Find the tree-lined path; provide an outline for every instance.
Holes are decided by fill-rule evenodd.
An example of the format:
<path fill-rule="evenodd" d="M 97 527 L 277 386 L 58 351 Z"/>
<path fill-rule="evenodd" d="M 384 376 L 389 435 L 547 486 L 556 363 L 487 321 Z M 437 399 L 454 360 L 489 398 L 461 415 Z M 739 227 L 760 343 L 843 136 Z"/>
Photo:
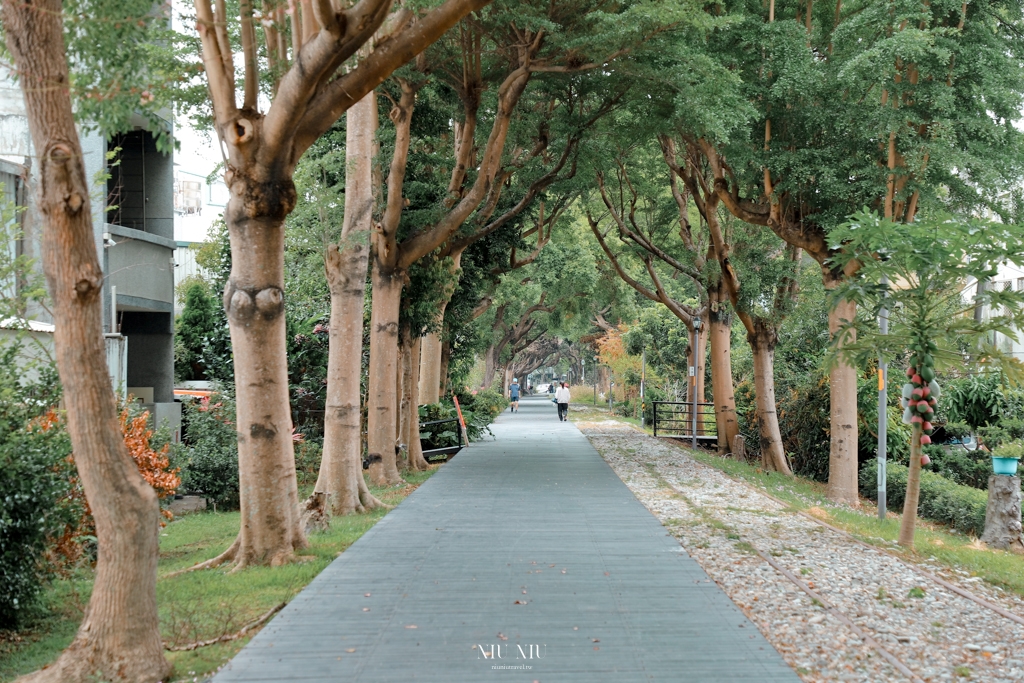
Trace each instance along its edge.
<path fill-rule="evenodd" d="M 494 439 L 465 449 L 319 575 L 213 680 L 217 681 L 480 681 L 484 680 L 565 681 L 798 681 L 797 677 L 742 613 L 637 500 L 572 423 L 558 423 L 554 406 L 546 397 L 524 399 L 520 414 L 505 413 L 493 426 Z"/>

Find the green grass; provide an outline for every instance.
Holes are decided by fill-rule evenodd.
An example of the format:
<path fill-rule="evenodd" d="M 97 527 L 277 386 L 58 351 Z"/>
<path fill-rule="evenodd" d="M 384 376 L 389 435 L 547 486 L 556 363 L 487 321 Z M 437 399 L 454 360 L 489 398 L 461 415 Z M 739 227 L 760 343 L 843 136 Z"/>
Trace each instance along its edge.
<path fill-rule="evenodd" d="M 299 552 L 302 561 L 277 568 L 256 567 L 232 574 L 222 569 L 205 570 L 164 578 L 166 574 L 218 555 L 234 540 L 239 528 L 239 512 L 206 512 L 180 516 L 161 531 L 159 573 L 157 592 L 163 638 L 169 645 L 183 645 L 236 632 L 278 604 L 290 600 L 322 570 L 387 513 L 383 510 L 333 520 L 328 530 L 310 534 L 310 547 Z M 52 662 L 73 639 L 91 590 L 91 570 L 82 570 L 76 576 L 53 582 L 45 591 L 37 617 L 20 634 L 0 634 L 0 681 L 7 681 Z M 247 643 L 249 637 L 185 652 L 166 652 L 169 661 L 174 665 L 174 681 L 190 681 L 215 671 Z M 371 487 L 377 498 L 395 506 L 437 469 L 404 475 L 408 485 L 384 489 Z"/>

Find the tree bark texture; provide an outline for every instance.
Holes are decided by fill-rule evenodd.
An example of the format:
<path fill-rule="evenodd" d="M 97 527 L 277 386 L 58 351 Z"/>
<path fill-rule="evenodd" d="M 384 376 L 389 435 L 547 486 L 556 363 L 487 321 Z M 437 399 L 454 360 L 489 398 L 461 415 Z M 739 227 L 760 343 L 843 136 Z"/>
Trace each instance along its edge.
<path fill-rule="evenodd" d="M 461 259 L 464 249 L 459 249 L 451 254 L 452 262 L 450 273 L 453 279 L 445 291 L 436 320 L 437 332 L 427 334 L 423 338 L 421 349 L 421 359 L 419 369 L 420 384 L 419 389 L 420 400 L 425 404 L 439 403 L 442 392 L 442 345 L 441 334 L 443 330 L 445 312 L 457 285 L 461 263 Z"/>
<path fill-rule="evenodd" d="M 844 362 L 839 362 L 830 370 L 830 423 L 831 427 L 829 477 L 826 492 L 829 498 L 837 502 L 855 505 L 859 503 L 857 477 L 858 469 L 857 375 L 856 368 Z M 854 319 L 856 312 L 854 302 L 842 301 L 829 314 L 829 333 L 835 335 L 844 323 Z M 844 344 L 854 342 L 855 337 L 840 340 L 840 349 Z"/>
<path fill-rule="evenodd" d="M 1003 550 L 1024 551 L 1024 540 L 1022 538 L 1021 501 L 1021 477 L 992 474 L 988 480 L 988 496 L 985 527 L 981 540 L 990 547 Z"/>
<path fill-rule="evenodd" d="M 487 349 L 485 353 L 485 363 L 483 380 L 481 385 L 481 389 L 489 389 L 492 387 L 497 368 L 496 351 L 496 346 L 492 343 Z"/>
<path fill-rule="evenodd" d="M 426 334 L 422 339 L 421 348 L 419 395 L 424 404 L 438 403 L 440 399 L 441 371 L 441 350 L 442 344 L 439 332 Z M 439 317 L 443 320 L 445 303 Z"/>
<path fill-rule="evenodd" d="M 709 325 L 712 390 L 718 435 L 719 453 L 724 455 L 730 452 L 735 439 L 739 431 L 736 413 L 731 358 L 731 316 L 723 311 L 721 291 L 713 291 L 709 311 Z"/>
<path fill-rule="evenodd" d="M 448 340 L 443 340 L 441 346 L 440 379 L 440 397 L 445 396 L 449 390 L 449 375 L 448 371 L 451 358 L 451 342 Z"/>
<path fill-rule="evenodd" d="M 912 428 L 911 444 L 908 476 L 903 514 L 901 520 L 898 542 L 899 545 L 910 548 L 914 548 L 914 537 L 917 515 L 920 491 L 921 459 L 921 448 L 920 439 L 923 434 L 920 423 L 913 423 Z"/>
<path fill-rule="evenodd" d="M 406 465 L 410 470 L 419 471 L 424 471 L 428 465 L 422 454 L 422 449 L 419 437 L 419 420 L 418 407 L 420 403 L 419 394 L 419 388 L 422 384 L 418 374 L 422 365 L 420 359 L 424 337 L 418 337 L 409 341 L 408 349 L 404 356 L 403 363 L 403 369 L 405 373 L 405 380 L 403 384 L 403 393 L 402 440 L 406 445 Z"/>
<path fill-rule="evenodd" d="M 314 493 L 326 495 L 325 511 L 332 515 L 343 515 L 375 508 L 382 505 L 369 491 L 363 476 L 360 395 L 364 298 L 369 254 L 369 244 L 373 205 L 372 178 L 372 160 L 377 122 L 376 94 L 372 92 L 347 112 L 346 149 L 346 201 L 340 243 L 328 247 L 325 264 L 331 299 L 327 387 L 323 457 Z"/>
<path fill-rule="evenodd" d="M 95 521 L 98 553 L 93 591 L 75 639 L 52 666 L 29 675 L 23 680 L 68 683 L 103 680 L 143 683 L 165 679 L 171 669 L 163 654 L 155 594 L 160 516 L 156 493 L 143 478 L 124 445 L 107 367 L 102 330 L 102 273 L 94 240 L 89 188 L 69 92 L 69 75 L 63 36 L 62 3 L 51 0 L 28 4 L 5 0 L 1 11 L 6 40 L 20 78 L 31 136 L 39 166 L 36 200 L 43 219 L 43 266 L 53 305 L 55 357 L 64 391 L 64 406 L 78 473 Z"/>
<path fill-rule="evenodd" d="M 788 475 L 792 474 L 785 455 L 777 416 L 774 380 L 774 339 L 769 339 L 767 335 L 748 336 L 753 356 L 756 402 L 759 425 L 762 458 L 766 467 Z"/>
<path fill-rule="evenodd" d="M 401 276 L 383 271 L 376 258 L 373 265 L 372 284 L 373 290 L 370 330 L 370 340 L 371 348 L 368 387 L 368 452 L 370 480 L 378 486 L 389 486 L 401 483 L 395 451 L 398 425 L 396 406 L 396 391 L 398 387 L 399 359 L 399 347 L 398 340 L 401 293 L 404 284 Z"/>

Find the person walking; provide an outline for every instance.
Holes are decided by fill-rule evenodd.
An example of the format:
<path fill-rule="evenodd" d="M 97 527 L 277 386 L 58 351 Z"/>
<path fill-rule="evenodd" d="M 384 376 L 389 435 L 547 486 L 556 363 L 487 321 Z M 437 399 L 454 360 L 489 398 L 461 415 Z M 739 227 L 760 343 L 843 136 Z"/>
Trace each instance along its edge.
<path fill-rule="evenodd" d="M 510 410 L 513 412 L 518 412 L 520 395 L 520 387 L 517 378 L 513 378 L 512 382 L 509 387 Z"/>
<path fill-rule="evenodd" d="M 555 393 L 555 398 L 558 410 L 558 414 L 560 421 L 566 421 L 570 398 L 570 392 L 566 382 L 561 382 L 560 386 Z"/>

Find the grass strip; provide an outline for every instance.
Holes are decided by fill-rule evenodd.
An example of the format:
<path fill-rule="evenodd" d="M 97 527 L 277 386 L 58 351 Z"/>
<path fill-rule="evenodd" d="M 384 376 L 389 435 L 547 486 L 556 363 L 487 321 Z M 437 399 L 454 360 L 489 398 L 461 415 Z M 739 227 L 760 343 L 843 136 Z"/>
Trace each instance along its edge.
<path fill-rule="evenodd" d="M 298 552 L 301 561 L 280 567 L 254 567 L 233 574 L 222 568 L 185 573 L 169 578 L 158 578 L 157 593 L 163 639 L 167 646 L 179 647 L 236 633 L 278 605 L 289 600 L 387 513 L 384 509 L 364 514 L 335 518 L 327 530 L 309 535 L 310 547 Z M 6 682 L 53 662 L 74 637 L 92 589 L 92 568 L 83 568 L 47 587 L 38 614 L 28 627 L 17 633 L 0 633 L 0 681 Z M 161 530 L 159 577 L 211 558 L 226 549 L 238 533 L 240 518 L 239 512 L 200 512 L 180 516 Z M 229 660 L 255 635 L 254 631 L 236 639 L 190 650 L 165 653 L 175 668 L 171 681 L 202 680 Z M 371 487 L 371 491 L 386 504 L 397 505 L 436 470 L 436 466 L 423 473 L 406 473 L 406 485 L 386 488 Z M 300 491 L 300 499 L 310 491 Z"/>

